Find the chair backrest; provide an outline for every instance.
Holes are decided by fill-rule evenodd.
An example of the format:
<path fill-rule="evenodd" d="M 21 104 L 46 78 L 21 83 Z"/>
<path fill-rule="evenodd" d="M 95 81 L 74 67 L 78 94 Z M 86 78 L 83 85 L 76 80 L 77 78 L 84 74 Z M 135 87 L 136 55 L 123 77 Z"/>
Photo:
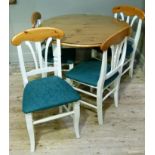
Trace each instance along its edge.
<path fill-rule="evenodd" d="M 60 39 L 64 36 L 64 32 L 61 30 L 56 28 L 46 27 L 42 27 L 40 28 L 34 28 L 28 29 L 20 33 L 19 33 L 12 38 L 12 44 L 16 46 L 17 46 L 19 62 L 20 67 L 23 79 L 24 87 L 28 82 L 28 77 L 36 75 L 50 72 L 54 71 L 55 75 L 60 76 L 61 78 L 61 74 L 58 73 L 58 70 L 61 70 L 61 56 L 59 61 L 59 59 L 54 63 L 54 67 L 48 66 L 47 63 L 48 48 L 54 37 L 55 41 L 53 49 L 55 55 L 61 55 L 61 48 Z M 26 66 L 24 60 L 24 51 L 22 47 L 24 46 L 24 42 L 27 47 L 28 45 L 29 50 L 32 55 L 34 63 L 35 68 L 29 71 L 26 70 Z M 45 40 L 46 39 L 47 40 L 46 43 L 45 48 L 45 64 L 43 65 L 42 61 L 41 46 L 41 42 Z M 60 56 L 56 57 L 59 58 L 59 57 Z"/>
<path fill-rule="evenodd" d="M 122 69 L 125 58 L 126 53 L 127 41 L 129 34 L 130 36 L 131 31 L 130 27 L 126 27 L 126 28 L 116 33 L 112 36 L 108 38 L 105 42 L 102 43 L 100 47 L 101 51 L 103 51 L 102 58 L 102 62 L 100 74 L 98 82 L 98 88 L 101 88 L 102 90 L 102 86 L 104 85 L 105 80 L 110 78 L 115 74 L 118 72 L 120 77 L 121 75 Z M 108 50 L 109 46 L 111 49 L 112 50 Z M 108 54 L 108 52 L 111 52 L 111 55 Z"/>
<path fill-rule="evenodd" d="M 40 12 L 33 12 L 31 18 L 32 28 L 38 27 L 41 23 L 41 17 L 42 19 L 41 14 Z"/>
<path fill-rule="evenodd" d="M 112 9 L 112 11 L 114 15 L 114 17 L 123 21 L 126 21 L 133 29 L 134 30 L 135 28 L 135 33 L 133 30 L 132 37 L 133 38 L 130 38 L 133 43 L 133 47 L 135 51 L 136 50 L 138 45 L 138 43 L 140 36 L 141 32 L 142 22 L 145 17 L 144 11 L 138 8 L 131 6 L 125 5 L 123 6 L 117 6 Z"/>

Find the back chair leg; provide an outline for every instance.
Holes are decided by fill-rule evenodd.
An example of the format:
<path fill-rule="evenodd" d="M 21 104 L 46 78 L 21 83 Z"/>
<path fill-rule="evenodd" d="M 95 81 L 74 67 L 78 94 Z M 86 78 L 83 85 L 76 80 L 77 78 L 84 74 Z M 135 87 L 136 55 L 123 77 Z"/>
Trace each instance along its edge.
<path fill-rule="evenodd" d="M 63 111 L 63 106 L 59 106 L 59 113 L 62 113 Z"/>
<path fill-rule="evenodd" d="M 119 91 L 117 86 L 116 89 L 114 93 L 114 101 L 115 107 L 118 107 L 118 98 L 119 92 L 118 94 Z"/>
<path fill-rule="evenodd" d="M 131 61 L 130 66 L 129 72 L 129 76 L 132 78 L 133 77 L 133 73 L 134 61 Z"/>
<path fill-rule="evenodd" d="M 29 114 L 25 114 L 26 123 L 27 129 L 29 136 L 31 148 L 31 152 L 34 152 L 35 150 L 35 140 L 34 127 L 33 122 L 32 113 L 27 113 Z"/>
<path fill-rule="evenodd" d="M 80 138 L 79 130 L 79 126 L 80 112 L 80 102 L 75 102 L 73 106 L 74 114 L 73 120 L 74 122 L 74 126 L 76 137 L 76 138 Z"/>
<path fill-rule="evenodd" d="M 103 125 L 103 114 L 102 103 L 102 99 L 101 95 L 102 97 L 102 93 L 98 98 L 97 96 L 97 113 L 98 121 L 99 125 Z"/>
<path fill-rule="evenodd" d="M 120 79 L 122 78 L 118 77 L 114 82 L 115 91 L 114 92 L 114 101 L 115 107 L 118 107 L 119 93 Z"/>
<path fill-rule="evenodd" d="M 75 64 L 69 64 L 69 70 L 73 69 L 74 65 Z"/>
<path fill-rule="evenodd" d="M 129 75 L 132 79 L 133 73 L 134 63 L 135 55 L 132 55 L 131 60 L 129 66 L 130 67 L 129 70 Z"/>

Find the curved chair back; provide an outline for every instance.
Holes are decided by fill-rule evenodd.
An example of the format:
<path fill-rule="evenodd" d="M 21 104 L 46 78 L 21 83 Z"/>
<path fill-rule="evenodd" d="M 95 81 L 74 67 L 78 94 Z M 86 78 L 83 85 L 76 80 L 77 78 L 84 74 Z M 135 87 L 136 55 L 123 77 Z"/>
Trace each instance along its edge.
<path fill-rule="evenodd" d="M 105 81 L 113 76 L 118 72 L 119 74 L 119 76 L 121 76 L 122 68 L 123 68 L 123 64 L 125 59 L 127 44 L 127 39 L 131 32 L 131 30 L 129 27 L 125 29 L 108 38 L 106 41 L 101 44 L 100 49 L 103 51 L 102 62 L 100 74 L 98 82 L 97 87 L 102 89 L 103 86 Z M 108 52 L 110 52 L 108 49 L 110 46 L 111 50 L 111 54 L 108 58 Z M 108 68 L 110 65 L 110 69 Z"/>
<path fill-rule="evenodd" d="M 142 25 L 142 21 L 144 20 L 145 16 L 144 11 L 138 8 L 132 6 L 128 6 L 124 5 L 125 6 L 117 6 L 112 9 L 113 14 L 114 12 L 114 17 L 123 21 L 126 21 L 133 29 L 132 38 L 129 39 L 133 42 L 133 52 L 135 52 L 137 48 L 139 39 L 140 37 Z M 135 28 L 135 32 L 134 30 Z"/>
<path fill-rule="evenodd" d="M 38 74 L 48 73 L 49 72 L 54 71 L 55 75 L 57 75 L 61 77 L 61 61 L 59 57 L 60 56 L 58 56 L 58 60 L 55 62 L 54 67 L 49 67 L 47 64 L 47 60 L 48 50 L 49 46 L 52 41 L 53 38 L 55 38 L 56 42 L 54 46 L 54 52 L 55 56 L 56 56 L 61 54 L 61 50 L 60 39 L 64 36 L 64 32 L 61 30 L 56 28 L 44 27 L 40 27 L 42 28 L 38 28 L 32 29 L 34 28 L 28 29 L 26 30 L 20 33 L 19 33 L 12 38 L 12 44 L 16 46 L 17 46 L 19 60 L 21 72 L 22 74 L 24 86 L 28 83 L 28 77 L 31 76 Z M 34 63 L 35 68 L 34 69 L 30 71 L 26 71 L 26 69 L 24 61 L 24 53 L 23 55 L 24 50 L 22 49 L 23 45 L 22 43 L 25 43 L 26 46 L 28 46 L 29 50 L 32 55 L 32 56 Z M 45 65 L 43 65 L 42 61 L 41 42 L 45 40 L 46 38 L 47 42 L 46 40 L 45 51 Z M 34 45 L 34 46 L 32 45 L 33 43 Z M 59 69 L 59 73 L 58 71 Z"/>
<path fill-rule="evenodd" d="M 131 78 L 133 74 L 133 71 L 135 55 L 138 45 L 140 37 L 142 25 L 142 21 L 144 20 L 145 16 L 144 11 L 138 8 L 131 6 L 124 5 L 122 6 L 117 6 L 113 8 L 114 17 L 122 21 L 124 21 L 128 23 L 132 28 L 132 34 L 130 38 L 128 40 L 127 48 L 126 59 L 124 65 L 125 67 L 122 73 L 122 75 L 126 73 L 129 69 L 129 74 Z"/>

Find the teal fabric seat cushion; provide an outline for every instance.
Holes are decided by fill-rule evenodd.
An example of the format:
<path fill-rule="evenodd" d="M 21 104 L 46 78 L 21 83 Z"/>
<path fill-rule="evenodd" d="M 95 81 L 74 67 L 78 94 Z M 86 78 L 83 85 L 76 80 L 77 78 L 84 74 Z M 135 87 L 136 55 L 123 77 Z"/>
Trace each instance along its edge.
<path fill-rule="evenodd" d="M 42 79 L 30 81 L 26 86 L 24 90 L 23 97 L 23 105 L 22 109 L 24 113 L 28 113 L 41 110 L 47 109 L 70 103 L 76 101 L 80 99 L 80 97 L 79 93 L 74 90 L 67 82 L 58 77 L 54 76 L 52 77 L 42 78 Z"/>
<path fill-rule="evenodd" d="M 61 62 L 64 64 L 71 64 L 75 62 L 76 54 L 76 49 L 74 48 L 62 48 L 61 51 Z M 48 50 L 48 54 L 47 59 L 48 62 L 53 63 L 54 62 L 53 57 L 53 49 L 51 45 Z M 42 56 L 45 60 L 45 49 L 44 48 L 42 52 Z"/>
<path fill-rule="evenodd" d="M 93 86 L 97 86 L 97 83 L 99 78 L 101 66 L 101 61 L 96 60 L 92 59 L 91 60 L 85 61 L 79 64 L 72 69 L 66 73 L 66 77 L 80 82 L 88 84 Z M 112 81 L 116 79 L 116 78 L 119 74 L 117 71 L 113 76 L 106 80 L 104 86 L 106 86 L 112 82 Z M 108 65 L 107 70 L 107 72 L 110 71 L 110 65 Z"/>
<path fill-rule="evenodd" d="M 133 51 L 132 43 L 133 44 L 131 41 L 127 41 L 127 46 L 126 57 L 129 57 Z"/>

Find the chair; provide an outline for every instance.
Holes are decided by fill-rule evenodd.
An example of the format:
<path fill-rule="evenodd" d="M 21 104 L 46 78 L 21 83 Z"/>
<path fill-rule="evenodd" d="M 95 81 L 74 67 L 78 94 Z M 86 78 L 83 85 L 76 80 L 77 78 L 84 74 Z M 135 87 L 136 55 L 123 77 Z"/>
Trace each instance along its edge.
<path fill-rule="evenodd" d="M 74 48 L 62 48 L 61 51 L 62 51 L 61 56 L 62 65 L 68 66 L 68 69 L 63 69 L 63 71 L 69 70 L 73 68 L 74 66 L 74 65 L 76 58 L 76 49 Z M 31 18 L 32 28 L 39 27 L 41 23 L 41 13 L 39 12 L 33 12 Z M 53 64 L 53 50 L 51 45 L 49 48 L 48 57 L 48 61 L 47 59 L 48 64 Z M 44 60 L 45 58 L 45 52 L 44 43 L 42 43 L 42 56 Z"/>
<path fill-rule="evenodd" d="M 91 59 L 87 61 L 82 62 L 77 65 L 72 69 L 70 71 L 66 72 L 66 77 L 73 81 L 74 88 L 78 91 L 92 97 L 95 97 L 96 101 L 94 104 L 90 103 L 83 98 L 81 99 L 80 103 L 90 107 L 96 110 L 97 110 L 98 121 L 99 125 L 103 125 L 103 115 L 102 104 L 105 99 L 113 93 L 114 95 L 114 100 L 116 108 L 118 105 L 118 96 L 119 86 L 121 74 L 126 52 L 127 36 L 128 36 L 130 32 L 126 30 L 123 30 L 110 37 L 105 42 L 104 41 L 100 47 L 102 51 L 102 61 L 97 60 L 95 59 Z M 110 46 L 111 50 L 112 57 L 108 58 L 108 46 L 109 48 Z M 97 91 L 92 93 L 90 89 L 87 88 L 92 88 L 96 90 Z"/>
<path fill-rule="evenodd" d="M 132 6 L 123 5 L 125 6 L 117 6 L 112 9 L 113 15 L 114 13 L 114 18 L 118 19 L 122 21 L 126 21 L 133 29 L 133 31 L 132 36 L 128 39 L 127 48 L 126 58 L 124 64 L 124 68 L 122 74 L 123 75 L 127 72 L 129 71 L 129 74 L 131 78 L 133 75 L 133 71 L 135 55 L 137 48 L 140 37 L 142 25 L 142 21 L 143 21 L 145 16 L 143 10 L 140 9 Z"/>
<path fill-rule="evenodd" d="M 79 103 L 80 95 L 65 81 L 61 77 L 61 61 L 59 58 L 61 51 L 60 39 L 63 37 L 64 33 L 62 30 L 55 28 L 44 27 L 40 28 L 36 28 L 28 29 L 16 35 L 12 39 L 12 44 L 17 46 L 19 61 L 20 68 L 23 80 L 24 88 L 22 106 L 22 111 L 24 112 L 26 121 L 27 128 L 30 140 L 31 148 L 32 153 L 35 149 L 35 142 L 34 125 L 46 122 L 64 117 L 71 115 L 73 117 L 76 136 L 78 138 L 80 137 L 79 132 L 79 120 L 80 114 Z M 66 112 L 61 113 L 37 120 L 33 120 L 32 114 L 35 112 L 58 107 L 62 105 L 65 110 L 66 108 Z M 55 38 L 56 44 L 55 42 L 55 47 L 53 52 L 56 58 L 56 61 L 52 67 L 47 65 L 47 58 L 48 48 L 53 38 Z M 26 63 L 24 63 L 24 53 L 25 45 L 28 47 L 32 55 L 34 62 L 34 69 L 27 70 L 31 67 L 26 67 Z M 47 38 L 46 44 L 45 55 L 45 66 L 42 65 L 41 52 L 41 42 L 45 40 Z M 47 77 L 43 78 L 39 78 L 37 75 L 45 73 L 51 73 L 49 72 L 55 73 Z M 73 110 L 69 111 L 68 110 L 66 105 L 70 103 L 74 104 L 73 105 Z M 32 80 L 32 76 L 35 76 L 35 79 Z M 37 53 L 33 52 L 37 50 Z M 39 59 L 37 62 L 37 57 Z M 30 79 L 31 76 L 31 81 Z"/>

